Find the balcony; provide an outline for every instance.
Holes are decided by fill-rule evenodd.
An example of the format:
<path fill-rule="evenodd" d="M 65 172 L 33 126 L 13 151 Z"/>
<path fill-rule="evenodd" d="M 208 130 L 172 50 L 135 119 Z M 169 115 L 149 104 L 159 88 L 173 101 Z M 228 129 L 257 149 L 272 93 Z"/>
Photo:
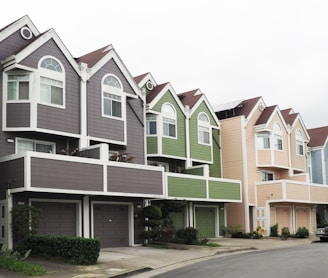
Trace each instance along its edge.
<path fill-rule="evenodd" d="M 6 185 L 13 192 L 31 191 L 36 192 L 44 192 L 74 194 L 99 195 L 110 196 L 127 196 L 153 198 L 164 198 L 163 169 L 159 167 L 112 161 L 108 161 L 108 151 L 107 154 L 107 160 L 100 155 L 99 159 L 64 155 L 32 152 L 26 152 L 26 153 L 10 155 L 0 159 L 0 185 Z"/>
<path fill-rule="evenodd" d="M 293 202 L 315 204 L 327 204 L 326 196 L 328 196 L 328 185 L 305 183 L 307 182 L 301 182 L 294 180 L 276 180 L 272 181 L 257 183 L 257 206 L 265 206 L 266 202 Z"/>
<path fill-rule="evenodd" d="M 165 175 L 165 179 L 167 186 L 167 198 L 170 199 L 190 200 L 199 201 L 222 202 L 241 202 L 241 185 L 240 181 L 219 178 L 215 178 L 203 176 L 187 174 L 167 173 L 166 171 Z"/>

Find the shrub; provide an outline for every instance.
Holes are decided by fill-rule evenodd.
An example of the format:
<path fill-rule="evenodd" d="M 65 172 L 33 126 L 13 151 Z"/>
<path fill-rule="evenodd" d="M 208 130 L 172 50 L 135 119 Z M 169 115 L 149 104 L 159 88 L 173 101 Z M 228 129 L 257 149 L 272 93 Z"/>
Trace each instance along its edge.
<path fill-rule="evenodd" d="M 176 241 L 177 241 L 184 244 L 193 244 L 193 242 L 197 240 L 198 232 L 198 230 L 192 227 L 188 227 L 183 229 L 178 229 L 175 234 L 175 237 Z"/>
<path fill-rule="evenodd" d="M 274 225 L 270 227 L 270 236 L 273 237 L 278 237 L 278 223 L 274 224 Z"/>
<path fill-rule="evenodd" d="M 55 258 L 62 258 L 66 261 L 73 264 L 86 265 L 90 265 L 96 263 L 99 256 L 100 246 L 100 241 L 97 239 L 90 239 L 77 237 L 61 236 L 34 236 L 36 235 L 28 237 L 25 241 L 25 246 L 30 249 L 32 249 L 32 254 Z"/>
<path fill-rule="evenodd" d="M 290 235 L 289 228 L 287 227 L 283 227 L 281 233 L 281 239 L 285 239 L 286 240 Z"/>
<path fill-rule="evenodd" d="M 295 236 L 298 238 L 307 238 L 309 235 L 309 230 L 305 227 L 299 227 L 297 231 Z"/>
<path fill-rule="evenodd" d="M 150 205 L 152 206 L 148 206 L 144 208 L 143 209 L 143 216 L 146 218 L 153 220 L 158 220 L 162 218 L 162 214 L 161 210 L 158 206 Z"/>
<path fill-rule="evenodd" d="M 257 225 L 256 231 L 253 231 L 252 235 L 251 233 L 251 238 L 258 239 L 263 237 L 264 229 L 259 225 L 258 227 Z"/>
<path fill-rule="evenodd" d="M 29 250 L 22 256 L 19 252 L 10 250 L 8 249 L 6 244 L 4 244 L 1 249 L 0 264 L 0 268 L 6 269 L 12 271 L 22 273 L 29 276 L 37 276 L 46 275 L 47 273 L 45 268 L 44 267 L 40 265 L 23 262 L 30 254 L 31 250 Z"/>

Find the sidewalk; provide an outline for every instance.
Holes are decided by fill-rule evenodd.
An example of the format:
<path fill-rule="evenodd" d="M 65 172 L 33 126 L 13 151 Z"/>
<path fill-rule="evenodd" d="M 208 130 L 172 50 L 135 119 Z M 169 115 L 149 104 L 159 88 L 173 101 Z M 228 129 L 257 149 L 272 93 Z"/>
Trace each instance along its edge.
<path fill-rule="evenodd" d="M 293 247 L 304 244 L 309 244 L 313 241 L 317 241 L 319 238 L 311 237 L 306 239 L 296 239 L 280 240 L 280 238 L 246 239 L 222 238 L 218 238 L 210 240 L 220 244 L 220 247 L 212 247 L 181 245 L 174 246 L 180 249 L 161 249 L 144 246 L 102 249 L 97 264 L 92 266 L 76 266 L 48 261 L 44 261 L 31 259 L 30 261 L 44 265 L 50 274 L 45 277 L 50 278 L 89 278 L 126 277 L 147 278 L 177 268 L 190 264 L 218 256 L 226 256 L 236 252 L 247 252 L 259 250 L 263 250 Z M 4 273 L 0 269 L 0 277 L 17 278 L 26 277 L 12 273 Z"/>

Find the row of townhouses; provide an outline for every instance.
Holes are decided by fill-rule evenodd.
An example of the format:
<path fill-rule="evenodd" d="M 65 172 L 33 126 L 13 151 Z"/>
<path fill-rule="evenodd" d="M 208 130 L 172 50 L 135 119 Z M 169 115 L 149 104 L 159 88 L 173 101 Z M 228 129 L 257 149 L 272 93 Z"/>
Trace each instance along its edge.
<path fill-rule="evenodd" d="M 328 142 L 328 127 L 307 130 L 299 114 L 290 109 L 280 110 L 278 106 L 267 106 L 262 97 L 237 101 L 222 105 L 213 106 L 199 89 L 177 94 L 170 83 L 158 84 L 150 72 L 133 77 L 113 47 L 109 45 L 78 58 L 74 58 L 53 29 L 40 33 L 27 15 L 0 30 L 0 213 L 0 242 L 13 246 L 10 211 L 16 206 L 26 204 L 38 207 L 42 212 L 38 234 L 69 235 L 101 239 L 101 247 L 130 246 L 142 243 L 143 220 L 142 209 L 153 202 L 182 201 L 186 204 L 184 211 L 174 214 L 174 227 L 196 227 L 201 237 L 209 238 L 223 236 L 225 227 L 238 225 L 246 232 L 252 231 L 260 224 L 265 230 L 265 234 L 269 235 L 271 226 L 278 223 L 279 227 L 288 226 L 293 233 L 301 226 L 306 226 L 312 234 L 316 226 L 316 206 L 328 203 Z"/>

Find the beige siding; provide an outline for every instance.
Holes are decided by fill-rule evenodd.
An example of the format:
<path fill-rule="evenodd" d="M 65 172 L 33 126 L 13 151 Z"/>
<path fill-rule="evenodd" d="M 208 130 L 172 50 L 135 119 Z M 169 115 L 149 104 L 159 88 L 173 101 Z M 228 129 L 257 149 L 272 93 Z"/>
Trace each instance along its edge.
<path fill-rule="evenodd" d="M 292 200 L 299 200 L 310 201 L 310 188 L 308 185 L 296 184 L 290 183 L 286 183 L 286 198 Z"/>
<path fill-rule="evenodd" d="M 291 148 L 290 153 L 291 151 L 291 158 L 292 168 L 301 171 L 307 171 L 307 163 L 305 155 L 306 153 L 306 144 L 304 144 L 304 154 L 303 156 L 297 155 L 296 150 L 296 132 L 299 128 L 301 130 L 303 135 L 303 139 L 305 140 L 307 139 L 305 136 L 306 133 L 302 126 L 300 122 L 299 122 L 297 123 L 296 123 L 293 129 L 291 134 L 291 138 L 290 142 Z"/>
<path fill-rule="evenodd" d="M 281 187 L 281 182 L 277 183 L 271 183 L 263 185 L 258 185 L 257 188 L 257 205 L 261 207 L 266 205 L 266 201 L 275 200 L 282 200 L 283 196 L 282 185 Z"/>
<path fill-rule="evenodd" d="M 259 167 L 264 166 L 271 165 L 272 162 L 271 157 L 271 150 L 257 150 L 258 160 L 258 165 Z"/>

